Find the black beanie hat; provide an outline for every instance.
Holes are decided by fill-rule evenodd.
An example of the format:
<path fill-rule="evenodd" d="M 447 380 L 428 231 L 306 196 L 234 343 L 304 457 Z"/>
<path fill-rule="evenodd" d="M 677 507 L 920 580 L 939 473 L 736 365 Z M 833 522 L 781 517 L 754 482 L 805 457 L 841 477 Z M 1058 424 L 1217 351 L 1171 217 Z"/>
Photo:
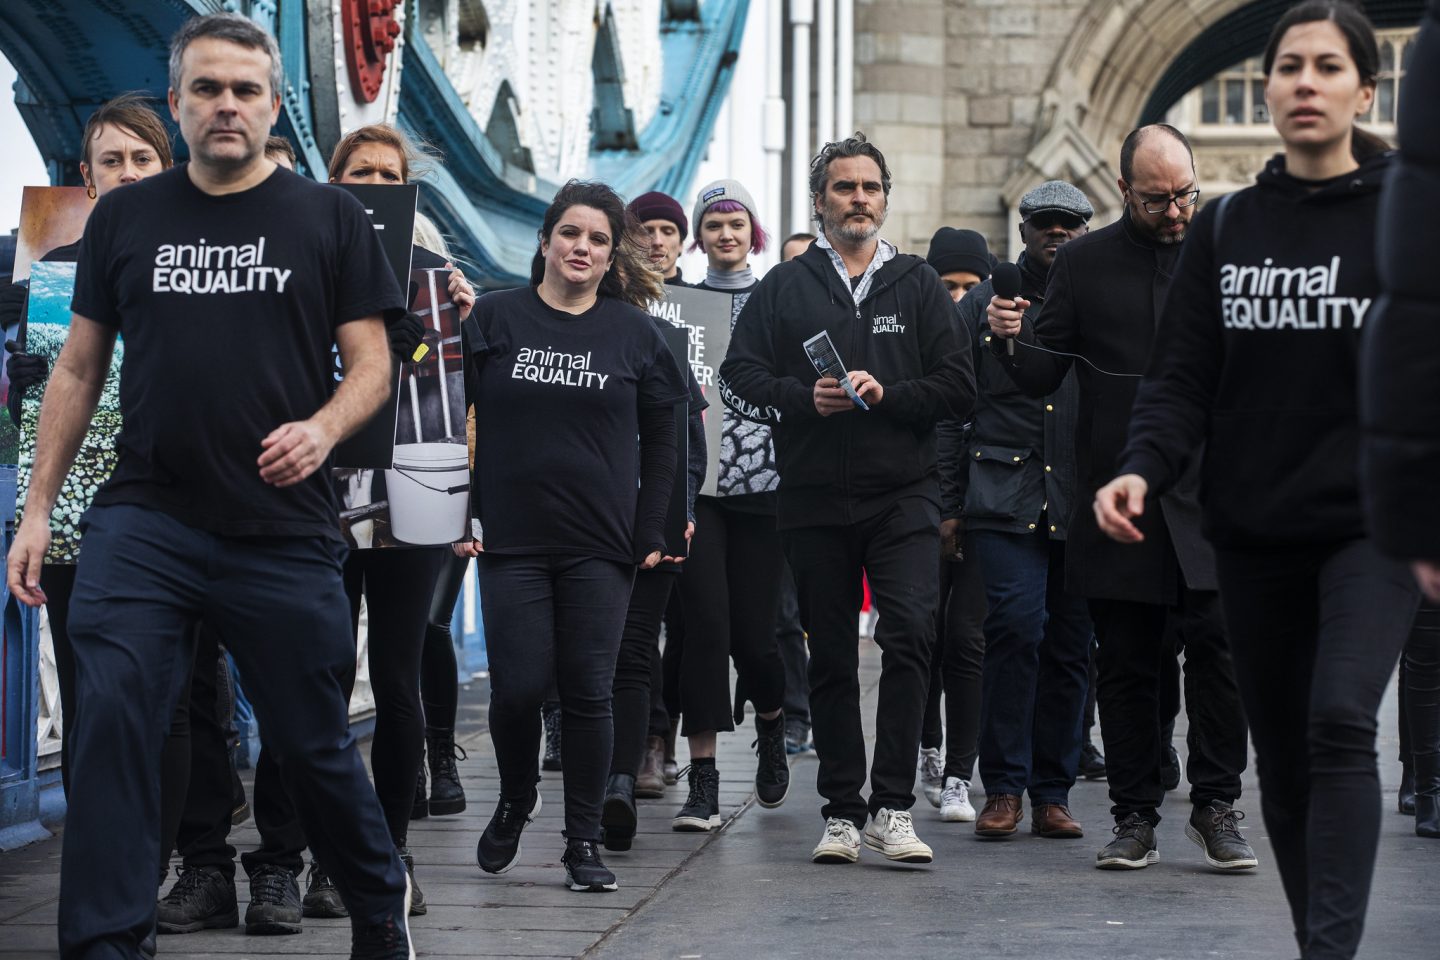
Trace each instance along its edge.
<path fill-rule="evenodd" d="M 925 259 L 940 275 L 960 271 L 973 273 L 983 281 L 989 278 L 992 268 L 992 261 L 985 238 L 979 233 L 973 230 L 942 227 L 933 236 Z"/>
<path fill-rule="evenodd" d="M 657 219 L 668 220 L 678 227 L 682 242 L 688 234 L 688 222 L 682 207 L 677 201 L 662 192 L 652 191 L 638 197 L 630 203 L 629 210 L 642 223 Z"/>

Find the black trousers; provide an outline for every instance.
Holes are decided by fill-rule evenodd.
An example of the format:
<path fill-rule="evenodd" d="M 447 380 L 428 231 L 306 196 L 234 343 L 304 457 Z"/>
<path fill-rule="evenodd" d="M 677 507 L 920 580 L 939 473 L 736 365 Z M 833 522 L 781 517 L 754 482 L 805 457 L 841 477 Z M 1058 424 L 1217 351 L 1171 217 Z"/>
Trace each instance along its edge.
<path fill-rule="evenodd" d="M 785 690 L 783 706 L 787 721 L 800 721 L 808 726 L 810 722 L 808 670 L 808 653 L 805 634 L 800 618 L 794 576 L 787 563 L 782 568 L 775 626 L 777 648 L 784 668 Z"/>
<path fill-rule="evenodd" d="M 1423 602 L 1403 652 L 1401 676 L 1401 730 L 1406 732 L 1404 762 L 1413 763 L 1416 793 L 1440 798 L 1440 606 Z"/>
<path fill-rule="evenodd" d="M 613 684 L 614 746 L 609 773 L 638 774 L 643 758 L 646 738 L 651 728 L 652 678 L 660 660 L 659 641 L 661 622 L 672 591 L 680 575 L 674 569 L 637 570 L 622 633 Z"/>
<path fill-rule="evenodd" d="M 341 545 L 317 538 L 225 538 L 189 527 L 158 511 L 127 505 L 106 505 L 86 513 L 85 547 L 70 608 L 77 671 L 72 788 L 64 838 L 58 928 L 63 958 L 134 957 L 153 927 L 160 852 L 160 753 L 175 704 L 186 688 L 194 655 L 194 627 L 200 622 L 225 623 L 226 637 L 313 844 L 326 862 L 353 918 L 378 924 L 402 908 L 405 878 L 348 726 L 340 677 L 353 661 L 340 574 Z"/>
<path fill-rule="evenodd" d="M 806 527 L 781 532 L 786 555 L 795 573 L 801 616 L 809 632 L 812 730 L 819 766 L 816 787 L 825 800 L 821 816 L 846 818 L 863 828 L 868 815 L 882 808 L 908 810 L 914 803 L 913 786 L 935 629 L 939 511 L 933 501 L 911 496 L 897 501 L 874 517 L 846 526 Z M 862 795 L 866 777 L 866 749 L 860 713 L 859 650 L 856 623 L 862 600 L 862 574 L 868 577 L 875 604 L 881 612 L 874 640 L 883 652 L 869 804 Z"/>
<path fill-rule="evenodd" d="M 371 747 L 371 772 L 395 845 L 405 845 L 424 746 L 424 716 L 420 698 L 421 662 L 432 598 L 443 562 L 454 554 L 446 547 L 352 550 L 344 566 L 344 580 L 356 643 L 362 594 L 366 602 L 369 678 L 375 701 L 375 724 Z M 355 675 L 353 666 L 345 684 L 346 697 L 353 691 Z"/>
<path fill-rule="evenodd" d="M 636 568 L 605 559 L 551 555 L 505 555 L 485 552 L 477 560 L 491 680 L 489 725 L 500 775 L 502 797 L 525 799 L 538 779 L 542 704 L 554 684 L 562 710 L 562 758 L 565 804 L 566 837 L 599 842 L 601 806 L 613 748 L 612 694 L 616 662 Z"/>
<path fill-rule="evenodd" d="M 1410 633 L 1419 596 L 1407 565 L 1381 557 L 1368 540 L 1324 547 L 1257 553 L 1218 551 L 1218 571 L 1238 677 L 1250 721 L 1262 794 L 1262 809 L 1304 960 L 1353 958 L 1361 938 L 1380 829 L 1380 788 L 1376 760 L 1377 711 L 1399 654 Z"/>
<path fill-rule="evenodd" d="M 967 537 L 963 551 L 966 559 L 959 562 L 944 557 L 939 564 L 939 600 L 936 617 L 936 643 L 932 658 L 929 689 L 922 731 L 921 746 L 935 748 L 945 745 L 945 776 L 971 782 L 976 764 L 981 716 L 981 682 L 985 648 L 984 622 L 987 611 L 984 580 L 974 545 Z M 944 698 L 942 728 L 942 693 Z"/>
<path fill-rule="evenodd" d="M 678 726 L 681 715 L 680 679 L 685 637 L 685 621 L 682 591 L 673 588 L 664 618 L 665 637 L 662 651 L 660 697 L 660 706 L 666 714 L 664 733 L 668 734 L 672 726 Z M 652 686 L 652 733 L 660 726 L 654 715 L 656 708 L 653 704 L 654 690 Z"/>
<path fill-rule="evenodd" d="M 696 528 L 680 585 L 686 619 L 685 640 L 681 661 L 679 697 L 683 720 L 682 735 L 735 729 L 729 679 L 730 659 L 734 657 L 740 693 L 736 700 L 749 700 L 760 713 L 782 709 L 784 698 L 784 668 L 776 642 L 775 625 L 783 558 L 773 516 L 745 513 L 720 506 L 715 498 L 699 497 L 695 506 Z"/>
<path fill-rule="evenodd" d="M 1090 600 L 1090 609 L 1098 645 L 1098 707 L 1105 750 L 1112 813 L 1117 822 L 1133 812 L 1156 824 L 1164 792 L 1160 777 L 1162 730 L 1167 722 L 1164 687 L 1169 662 L 1175 659 L 1177 633 L 1185 654 L 1185 700 L 1189 718 L 1187 774 L 1192 805 L 1201 806 L 1215 800 L 1232 803 L 1241 795 L 1241 775 L 1248 761 L 1246 725 L 1217 593 L 1184 590 L 1176 607 L 1111 600 Z"/>

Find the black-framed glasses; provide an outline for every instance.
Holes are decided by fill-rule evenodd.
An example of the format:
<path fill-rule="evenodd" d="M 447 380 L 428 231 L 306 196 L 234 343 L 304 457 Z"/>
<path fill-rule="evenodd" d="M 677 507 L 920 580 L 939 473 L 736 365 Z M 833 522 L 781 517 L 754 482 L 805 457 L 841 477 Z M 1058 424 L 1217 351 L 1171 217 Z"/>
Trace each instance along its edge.
<path fill-rule="evenodd" d="M 1173 202 L 1177 208 L 1182 209 L 1192 206 L 1197 203 L 1201 192 L 1198 188 L 1161 198 L 1153 199 L 1141 198 L 1141 204 L 1146 213 L 1154 215 L 1164 213 Z M 1129 189 L 1133 191 L 1133 186 Z"/>

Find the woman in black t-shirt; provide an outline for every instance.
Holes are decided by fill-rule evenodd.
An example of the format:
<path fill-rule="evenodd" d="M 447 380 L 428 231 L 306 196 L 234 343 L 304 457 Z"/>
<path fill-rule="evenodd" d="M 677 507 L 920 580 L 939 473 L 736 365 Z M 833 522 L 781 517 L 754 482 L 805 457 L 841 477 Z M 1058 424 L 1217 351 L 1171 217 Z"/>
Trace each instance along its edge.
<path fill-rule="evenodd" d="M 1149 366 L 1137 395 L 1119 476 L 1097 492 L 1094 508 L 1101 528 L 1121 543 L 1143 537 L 1132 521 L 1181 476 L 1193 452 L 1203 449 L 1201 475 L 1206 534 L 1216 548 L 1220 589 L 1238 681 L 1256 751 L 1264 815 L 1303 958 L 1352 958 L 1360 942 L 1379 834 L 1380 790 L 1375 751 L 1377 710 L 1414 617 L 1419 594 L 1405 564 L 1381 556 L 1368 535 L 1358 494 L 1357 361 L 1365 315 L 1379 293 L 1374 244 L 1377 208 L 1387 155 L 1382 144 L 1353 126 L 1374 100 L 1379 60 L 1373 29 L 1357 7 L 1333 0 L 1312 0 L 1291 8 L 1278 22 L 1263 56 L 1266 102 L 1285 148 L 1251 187 L 1211 204 L 1195 218 L 1178 264 Z M 1121 823 L 1117 843 L 1129 837 L 1136 861 L 1154 853 L 1153 830 Z M 1219 812 L 1210 831 L 1232 829 Z"/>
<path fill-rule="evenodd" d="M 688 399 L 687 383 L 648 313 L 634 305 L 660 295 L 660 279 L 632 235 L 638 228 L 619 197 L 603 184 L 572 181 L 561 189 L 544 216 L 529 286 L 483 296 L 463 330 L 470 374 L 466 395 L 476 410 L 476 454 L 471 490 L 478 535 L 464 550 L 477 557 L 491 681 L 490 728 L 501 779 L 500 804 L 477 845 L 477 861 L 486 872 L 501 874 L 518 862 L 521 832 L 541 806 L 537 783 L 541 705 L 553 678 L 562 707 L 566 850 L 562 858 L 568 887 L 576 891 L 617 889 L 616 879 L 599 858 L 600 812 L 613 744 L 611 693 L 615 664 L 636 566 L 649 570 L 663 560 L 663 525 L 676 470 L 674 406 Z"/>

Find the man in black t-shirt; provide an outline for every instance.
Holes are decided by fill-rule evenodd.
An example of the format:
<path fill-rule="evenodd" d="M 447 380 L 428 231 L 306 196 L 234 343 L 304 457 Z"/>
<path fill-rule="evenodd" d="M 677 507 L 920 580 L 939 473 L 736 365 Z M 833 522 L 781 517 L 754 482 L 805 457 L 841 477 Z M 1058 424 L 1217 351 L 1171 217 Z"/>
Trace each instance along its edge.
<path fill-rule="evenodd" d="M 243 17 L 222 14 L 187 21 L 172 41 L 170 106 L 191 151 L 191 163 L 105 197 L 92 214 L 80 252 L 70 337 L 56 364 L 41 413 L 28 510 L 11 549 L 7 572 L 10 591 L 32 607 L 45 602 L 37 580 L 49 536 L 46 519 L 95 405 L 117 335 L 126 341 L 121 400 L 124 423 L 114 475 L 93 501 L 70 611 L 77 670 L 74 767 L 63 854 L 58 926 L 62 957 L 140 956 L 154 927 L 159 856 L 160 745 L 191 667 L 191 627 L 201 619 L 218 632 L 235 658 L 313 849 L 341 890 L 353 921 L 356 956 L 409 958 L 407 881 L 349 729 L 341 678 L 353 665 L 353 641 L 340 571 L 344 552 L 327 467 L 333 445 L 363 425 L 387 399 L 390 368 L 383 320 L 404 304 L 362 206 L 349 194 L 299 178 L 263 157 L 266 135 L 278 117 L 281 66 L 274 39 Z M 331 345 L 338 346 L 346 377 L 335 387 Z"/>

